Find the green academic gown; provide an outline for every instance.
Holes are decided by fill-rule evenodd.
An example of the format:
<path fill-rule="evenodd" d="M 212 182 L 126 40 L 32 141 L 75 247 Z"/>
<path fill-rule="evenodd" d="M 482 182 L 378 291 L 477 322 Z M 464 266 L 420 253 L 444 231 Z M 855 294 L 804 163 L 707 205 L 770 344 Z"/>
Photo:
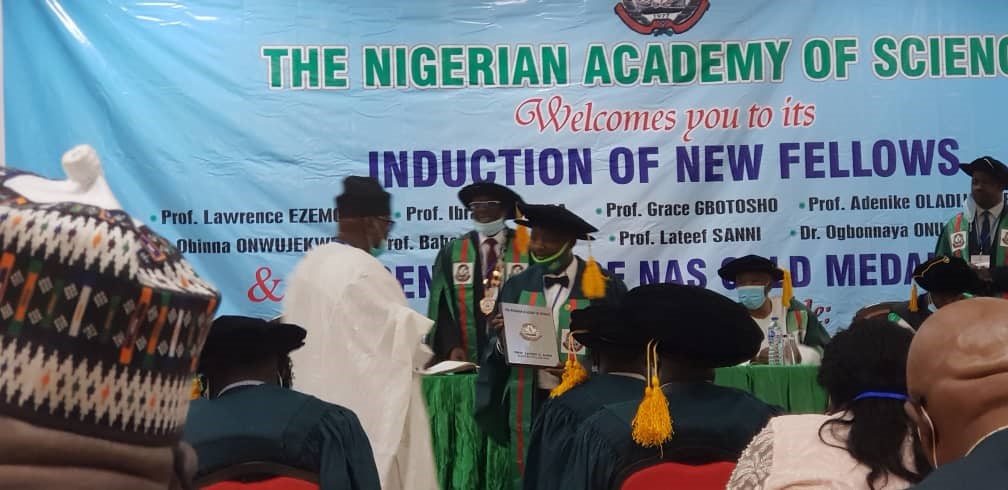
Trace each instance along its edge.
<path fill-rule="evenodd" d="M 478 362 L 484 354 L 487 341 L 486 323 L 485 316 L 480 309 L 480 303 L 484 297 L 483 271 L 478 232 L 472 231 L 454 239 L 439 251 L 432 272 L 431 293 L 428 305 L 428 315 L 435 323 L 429 335 L 429 342 L 434 353 L 436 361 L 447 359 L 449 352 L 455 347 L 464 347 L 469 361 Z M 507 228 L 502 246 L 502 255 L 498 260 L 502 274 L 502 283 L 509 277 L 523 271 L 528 265 L 528 256 L 518 252 L 514 246 L 515 231 Z"/>
<path fill-rule="evenodd" d="M 524 490 L 552 490 L 559 487 L 570 457 L 570 449 L 581 423 L 606 405 L 626 401 L 640 401 L 644 393 L 645 383 L 642 378 L 610 374 L 595 374 L 587 381 L 575 387 L 558 397 L 547 401 L 534 422 L 528 446 L 524 478 Z"/>
<path fill-rule="evenodd" d="M 786 324 L 788 333 L 794 333 L 798 331 L 804 331 L 804 336 L 801 342 L 802 344 L 816 349 L 821 356 L 824 346 L 829 342 L 830 338 L 829 334 L 820 322 L 818 318 L 807 306 L 796 299 L 792 299 L 789 305 L 786 316 Z"/>
<path fill-rule="evenodd" d="M 571 449 L 572 457 L 556 490 L 610 490 L 618 488 L 622 481 L 633 472 L 664 460 L 693 464 L 701 464 L 719 461 L 736 461 L 750 441 L 766 424 L 771 417 L 782 412 L 779 408 L 770 406 L 744 391 L 715 385 L 707 382 L 665 384 L 662 389 L 668 400 L 674 435 L 661 449 L 640 447 L 631 438 L 631 424 L 639 405 L 638 400 L 607 405 L 581 425 Z"/>
<path fill-rule="evenodd" d="M 935 251 L 936 255 L 955 257 L 959 257 L 970 264 L 971 257 L 981 253 L 979 231 L 968 214 L 960 212 L 948 221 L 939 237 Z M 992 246 L 989 251 L 991 267 L 1001 267 L 1008 266 L 1008 212 L 1003 211 L 997 222 L 996 228 L 991 231 L 991 237 Z"/>
<path fill-rule="evenodd" d="M 520 489 L 528 443 L 532 425 L 539 407 L 549 393 L 537 387 L 537 369 L 520 367 L 510 368 L 501 350 L 496 347 L 497 340 L 495 335 L 488 344 L 495 347 L 488 348 L 477 379 L 474 415 L 480 428 L 500 444 L 508 445 L 511 452 L 511 470 L 512 488 Z M 561 357 L 566 359 L 568 343 L 564 341 L 569 331 L 571 311 L 585 308 L 595 301 L 616 301 L 627 291 L 623 281 L 613 277 L 608 277 L 604 299 L 588 300 L 581 290 L 581 280 L 586 263 L 578 257 L 574 257 L 578 262 L 575 276 L 571 282 L 571 289 L 568 299 L 560 309 L 557 336 Z M 547 273 L 541 266 L 534 266 L 508 280 L 500 291 L 499 302 L 547 306 L 544 290 L 543 276 Z M 587 352 L 582 347 L 577 356 L 583 363 L 587 363 Z"/>
<path fill-rule="evenodd" d="M 202 476 L 227 467 L 246 462 L 262 461 L 279 463 L 318 474 L 321 490 L 380 490 L 380 483 L 370 443 L 356 415 L 350 410 L 295 391 L 272 385 L 260 385 L 235 388 L 212 400 L 198 399 L 191 403 L 183 437 L 197 451 L 199 466 L 197 476 Z"/>

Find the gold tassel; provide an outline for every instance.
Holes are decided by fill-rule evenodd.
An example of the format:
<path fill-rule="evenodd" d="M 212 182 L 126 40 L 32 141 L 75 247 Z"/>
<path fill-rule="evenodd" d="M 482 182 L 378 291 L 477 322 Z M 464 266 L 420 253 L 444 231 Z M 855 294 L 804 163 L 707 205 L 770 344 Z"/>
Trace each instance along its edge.
<path fill-rule="evenodd" d="M 572 388 L 582 383 L 588 379 L 588 373 L 582 364 L 577 360 L 576 355 L 571 352 L 568 356 L 562 376 L 561 383 L 551 390 L 549 397 L 555 398 L 563 394 Z"/>
<path fill-rule="evenodd" d="M 786 269 L 781 268 L 783 273 L 782 288 L 782 304 L 786 310 L 794 297 L 793 285 L 790 272 Z"/>
<path fill-rule="evenodd" d="M 909 307 L 909 311 L 913 312 L 917 312 L 919 308 L 918 301 L 918 292 L 916 283 L 912 283 L 911 296 L 908 307 Z"/>
<path fill-rule="evenodd" d="M 528 252 L 530 237 L 528 228 L 524 225 L 518 225 L 515 233 L 514 246 L 518 253 L 523 255 Z M 515 219 L 522 219 L 523 216 L 517 204 L 515 206 Z"/>
<path fill-rule="evenodd" d="M 599 265 L 591 253 L 589 242 L 589 258 L 583 272 L 581 286 L 582 292 L 587 299 L 597 299 L 605 297 L 606 282 L 607 278 L 602 273 Z"/>
<path fill-rule="evenodd" d="M 661 389 L 658 377 L 657 343 L 653 341 L 647 345 L 647 383 L 644 396 L 632 421 L 632 438 L 639 445 L 643 447 L 660 447 L 672 437 L 673 433 L 672 422 L 668 407 L 668 401 Z"/>
<path fill-rule="evenodd" d="M 200 381 L 198 376 L 193 378 L 192 388 L 190 400 L 196 400 L 202 396 L 202 385 Z"/>

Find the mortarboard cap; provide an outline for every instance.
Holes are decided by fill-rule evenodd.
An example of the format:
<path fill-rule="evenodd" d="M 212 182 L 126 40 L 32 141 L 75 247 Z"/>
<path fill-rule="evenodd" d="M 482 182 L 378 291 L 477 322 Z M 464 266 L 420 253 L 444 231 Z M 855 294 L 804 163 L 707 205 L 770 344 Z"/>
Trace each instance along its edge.
<path fill-rule="evenodd" d="M 524 202 L 519 195 L 507 187 L 491 182 L 478 182 L 463 187 L 458 193 L 458 197 L 461 203 L 467 207 L 472 203 L 475 197 L 483 195 L 488 196 L 500 201 L 502 206 L 505 210 L 505 218 L 510 219 L 514 219 L 516 214 L 515 209 L 516 205 Z"/>
<path fill-rule="evenodd" d="M 913 273 L 914 281 L 922 288 L 929 292 L 948 293 L 955 293 L 974 292 L 978 288 L 980 281 L 975 271 L 962 259 L 958 257 L 936 256 L 916 267 Z"/>
<path fill-rule="evenodd" d="M 588 235 L 599 230 L 572 212 L 561 206 L 553 204 L 531 204 L 519 203 L 518 208 L 523 215 L 523 219 L 515 220 L 516 224 L 528 226 L 530 228 L 542 228 L 569 234 L 581 240 L 594 240 Z"/>
<path fill-rule="evenodd" d="M 960 169 L 968 175 L 972 176 L 974 172 L 979 171 L 987 173 L 1003 183 L 1004 187 L 1008 188 L 1008 166 L 990 156 L 983 156 L 975 160 L 968 164 L 961 164 Z"/>
<path fill-rule="evenodd" d="M 775 282 L 784 279 L 784 272 L 778 266 L 768 259 L 757 255 L 750 254 L 731 261 L 723 265 L 718 271 L 719 276 L 724 280 L 734 282 L 738 274 L 745 272 L 761 272 L 769 274 Z"/>
<path fill-rule="evenodd" d="M 214 320 L 204 346 L 202 360 L 208 362 L 217 362 L 235 359 L 253 359 L 259 356 L 270 355 L 284 355 L 303 346 L 307 332 L 304 328 L 292 324 L 280 323 L 252 317 L 227 315 Z"/>

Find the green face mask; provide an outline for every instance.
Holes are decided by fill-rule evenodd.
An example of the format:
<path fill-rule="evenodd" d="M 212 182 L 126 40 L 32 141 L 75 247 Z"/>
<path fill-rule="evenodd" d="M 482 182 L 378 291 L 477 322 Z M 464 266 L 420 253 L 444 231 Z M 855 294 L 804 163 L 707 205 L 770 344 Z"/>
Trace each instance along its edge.
<path fill-rule="evenodd" d="M 376 247 L 371 247 L 368 252 L 374 257 L 378 257 L 387 251 L 387 242 L 383 240 L 380 246 Z"/>
<path fill-rule="evenodd" d="M 537 264 L 544 267 L 548 272 L 556 272 L 563 266 L 567 264 L 562 264 L 560 260 L 568 250 L 569 245 L 565 245 L 558 251 L 549 257 L 541 258 L 530 252 L 529 256 L 532 261 Z"/>

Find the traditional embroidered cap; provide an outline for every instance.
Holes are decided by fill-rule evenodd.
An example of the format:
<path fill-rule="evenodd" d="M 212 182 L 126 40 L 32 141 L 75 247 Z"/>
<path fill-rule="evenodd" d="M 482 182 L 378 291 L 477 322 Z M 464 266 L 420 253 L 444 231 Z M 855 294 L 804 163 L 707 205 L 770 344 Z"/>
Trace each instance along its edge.
<path fill-rule="evenodd" d="M 533 228 L 544 228 L 564 233 L 568 233 L 581 240 L 595 240 L 589 234 L 599 230 L 574 213 L 561 206 L 553 204 L 531 204 L 519 203 L 518 207 L 524 218 L 515 220 L 515 223 Z"/>
<path fill-rule="evenodd" d="M 377 179 L 371 177 L 349 176 L 343 180 L 344 192 L 336 197 L 336 203 L 339 216 L 344 217 L 360 217 L 389 216 L 391 209 L 391 195 L 383 189 Z"/>
<path fill-rule="evenodd" d="M 524 202 L 519 195 L 507 187 L 491 182 L 478 182 L 466 186 L 461 189 L 458 194 L 458 198 L 463 205 L 467 207 L 472 203 L 475 197 L 483 195 L 488 196 L 500 201 L 502 207 L 506 210 L 505 219 L 514 219 L 516 214 L 515 209 L 517 204 Z"/>
<path fill-rule="evenodd" d="M 974 160 L 968 164 L 960 164 L 960 169 L 968 175 L 972 176 L 974 172 L 979 171 L 988 173 L 1003 183 L 1004 187 L 1008 188 L 1008 166 L 994 158 L 989 156 L 984 156 Z"/>
<path fill-rule="evenodd" d="M 201 366 L 206 361 L 222 361 L 246 359 L 269 354 L 284 355 L 303 346 L 307 331 L 300 326 L 244 316 L 225 315 L 214 320 L 204 346 L 201 357 Z"/>
<path fill-rule="evenodd" d="M 718 271 L 719 276 L 724 280 L 734 282 L 738 274 L 745 272 L 761 272 L 769 274 L 775 282 L 784 279 L 784 271 L 770 260 L 760 256 L 751 254 L 733 260 L 723 265 Z"/>
<path fill-rule="evenodd" d="M 90 146 L 78 146 L 65 153 L 62 163 L 69 180 L 56 181 L 13 169 L 0 170 L 0 401 L 0 414 L 40 426 L 120 442 L 157 446 L 174 444 L 180 437 L 188 409 L 190 386 L 204 340 L 220 298 L 216 289 L 198 276 L 173 245 L 124 212 L 107 186 L 96 154 Z"/>

